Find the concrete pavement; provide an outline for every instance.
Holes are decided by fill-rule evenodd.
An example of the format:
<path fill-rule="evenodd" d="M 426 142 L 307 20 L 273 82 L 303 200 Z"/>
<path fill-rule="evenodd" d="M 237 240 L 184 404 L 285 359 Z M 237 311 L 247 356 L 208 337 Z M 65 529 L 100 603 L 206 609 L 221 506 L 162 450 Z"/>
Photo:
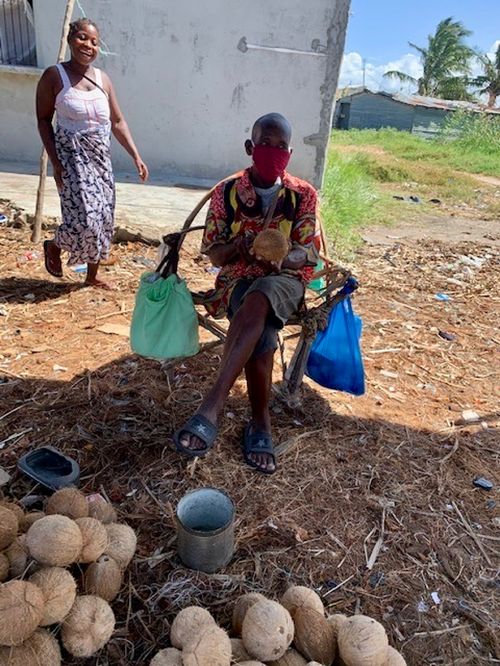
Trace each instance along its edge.
<path fill-rule="evenodd" d="M 210 184 L 206 182 L 193 184 L 192 182 L 178 184 L 164 181 L 159 178 L 153 178 L 145 184 L 138 182 L 135 174 L 123 173 L 115 173 L 117 198 L 116 217 L 116 227 L 149 240 L 159 239 L 162 234 L 179 229 L 186 218 L 206 192 Z M 34 165 L 0 162 L 0 199 L 7 199 L 30 215 L 34 215 L 38 183 L 38 166 Z M 52 176 L 47 176 L 43 216 L 60 219 L 59 197 Z M 201 211 L 197 219 L 198 223 L 204 219 L 205 211 Z"/>

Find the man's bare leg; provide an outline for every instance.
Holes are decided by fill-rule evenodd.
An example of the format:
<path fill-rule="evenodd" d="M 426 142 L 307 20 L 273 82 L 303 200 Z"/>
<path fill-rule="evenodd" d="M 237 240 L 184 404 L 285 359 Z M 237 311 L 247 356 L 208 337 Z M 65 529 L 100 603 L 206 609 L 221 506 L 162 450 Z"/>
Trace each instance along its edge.
<path fill-rule="evenodd" d="M 218 377 L 199 408 L 198 413 L 202 415 L 212 423 L 215 424 L 234 383 L 248 362 L 263 331 L 270 308 L 269 302 L 266 296 L 259 292 L 252 292 L 245 299 L 233 318 L 229 328 Z M 183 447 L 194 450 L 202 450 L 206 444 L 193 434 L 185 433 L 180 438 L 180 442 Z"/>
<path fill-rule="evenodd" d="M 269 405 L 271 397 L 272 381 L 272 375 L 274 359 L 274 350 L 271 350 L 257 357 L 258 358 L 251 357 L 245 366 L 245 370 L 249 397 L 252 413 L 252 428 L 257 431 L 266 432 L 270 432 L 271 428 Z M 272 457 L 265 453 L 250 453 L 248 457 L 256 463 L 260 468 L 274 472 L 275 466 Z"/>

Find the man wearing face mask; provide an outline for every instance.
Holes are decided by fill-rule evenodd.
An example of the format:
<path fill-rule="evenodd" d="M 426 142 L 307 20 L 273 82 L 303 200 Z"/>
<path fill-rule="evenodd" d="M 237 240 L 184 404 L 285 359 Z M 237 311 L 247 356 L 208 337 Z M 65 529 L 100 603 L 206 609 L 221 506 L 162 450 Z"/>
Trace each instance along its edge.
<path fill-rule="evenodd" d="M 292 153 L 290 148 L 291 125 L 280 113 L 270 113 L 258 119 L 253 127 L 251 140 L 245 142 L 246 153 L 252 157 L 252 165 L 236 177 L 219 185 L 212 196 L 201 251 L 209 257 L 213 265 L 220 268 L 215 287 L 209 294 L 207 310 L 214 317 L 228 316 L 231 321 L 218 376 L 199 409 L 174 436 L 177 449 L 188 456 L 204 456 L 212 447 L 217 435 L 218 419 L 231 388 L 241 372 L 245 371 L 252 416 L 243 433 L 242 444 L 245 461 L 258 471 L 269 474 L 276 470 L 269 411 L 274 353 L 277 348 L 277 332 L 299 308 L 304 296 L 305 286 L 312 276 L 317 260 L 316 210 L 317 194 L 312 185 L 289 174 L 286 169 Z M 265 227 L 280 230 L 289 241 L 289 255 L 279 264 L 260 262 L 252 253 L 253 239 Z"/>

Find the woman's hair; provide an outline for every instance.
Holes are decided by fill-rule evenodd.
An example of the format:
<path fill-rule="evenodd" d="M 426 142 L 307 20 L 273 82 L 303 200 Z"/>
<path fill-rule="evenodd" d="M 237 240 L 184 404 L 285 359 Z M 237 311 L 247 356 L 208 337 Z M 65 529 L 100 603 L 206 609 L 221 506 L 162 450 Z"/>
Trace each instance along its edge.
<path fill-rule="evenodd" d="M 68 40 L 70 39 L 84 26 L 90 25 L 94 27 L 99 34 L 99 29 L 96 23 L 92 20 L 88 18 L 82 17 L 70 23 L 69 27 Z"/>

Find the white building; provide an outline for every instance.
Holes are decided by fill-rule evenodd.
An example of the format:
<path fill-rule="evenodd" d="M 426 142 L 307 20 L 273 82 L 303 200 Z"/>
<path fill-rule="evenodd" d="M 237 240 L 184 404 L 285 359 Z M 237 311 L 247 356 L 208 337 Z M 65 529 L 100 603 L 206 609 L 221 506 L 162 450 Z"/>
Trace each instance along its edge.
<path fill-rule="evenodd" d="M 120 103 L 141 153 L 153 173 L 169 179 L 207 179 L 214 182 L 249 163 L 242 146 L 257 116 L 272 111 L 281 112 L 289 118 L 294 128 L 292 171 L 320 185 L 332 115 L 334 96 L 345 37 L 349 0 L 205 0 L 130 0 L 78 0 L 74 18 L 85 14 L 97 22 L 109 54 L 100 56 L 97 65 L 105 69 L 114 83 Z M 0 160 L 38 162 L 41 145 L 36 128 L 34 108 L 35 87 L 42 70 L 56 61 L 66 0 L 32 0 L 38 67 L 0 64 Z M 115 167 L 130 170 L 130 161 L 122 149 L 115 146 Z M 26 0 L 0 0 L 0 24 L 2 3 L 14 3 L 29 7 Z"/>

